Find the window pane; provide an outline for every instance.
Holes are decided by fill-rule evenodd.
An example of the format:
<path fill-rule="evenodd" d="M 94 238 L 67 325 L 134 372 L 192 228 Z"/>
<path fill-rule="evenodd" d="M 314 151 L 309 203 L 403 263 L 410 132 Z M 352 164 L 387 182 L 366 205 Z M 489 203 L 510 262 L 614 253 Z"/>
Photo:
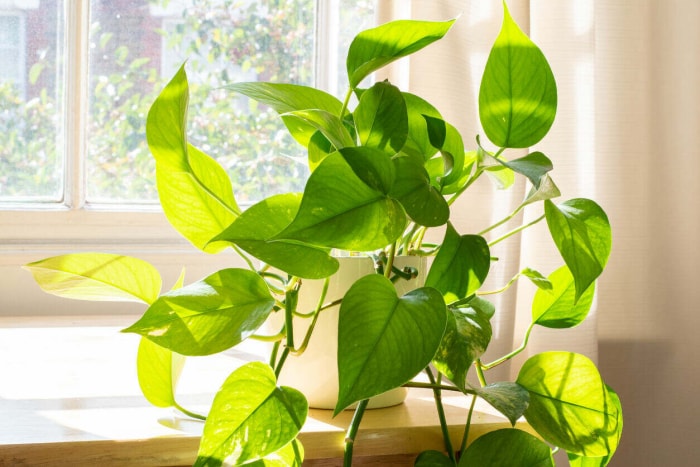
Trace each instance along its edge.
<path fill-rule="evenodd" d="M 99 203 L 156 201 L 154 166 L 145 143 L 145 121 L 148 108 L 164 85 L 185 59 L 191 87 L 188 136 L 191 142 L 219 161 L 231 176 L 239 203 L 250 203 L 275 193 L 301 191 L 308 175 L 305 150 L 289 136 L 277 114 L 270 109 L 220 88 L 228 83 L 256 80 L 313 85 L 316 0 L 91 0 L 90 83 L 88 159 L 88 200 Z M 362 25 L 357 22 L 358 14 L 372 22 L 372 1 L 348 1 L 340 1 L 344 27 L 345 45 Z"/>
<path fill-rule="evenodd" d="M 61 44 L 57 39 L 61 33 L 63 2 L 58 0 L 43 0 L 32 2 L 14 2 L 22 8 L 0 12 L 0 133 L 2 140 L 0 147 L 0 202 L 57 202 L 63 198 L 64 161 L 61 139 L 62 92 L 63 88 L 59 67 L 64 55 Z"/>

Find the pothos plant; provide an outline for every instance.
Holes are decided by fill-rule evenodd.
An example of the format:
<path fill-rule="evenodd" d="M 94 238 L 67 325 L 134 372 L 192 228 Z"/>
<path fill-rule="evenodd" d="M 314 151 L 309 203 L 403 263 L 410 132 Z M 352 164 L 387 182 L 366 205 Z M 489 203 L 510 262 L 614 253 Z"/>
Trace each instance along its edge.
<path fill-rule="evenodd" d="M 606 214 L 593 200 L 577 198 L 554 204 L 559 192 L 550 175 L 552 161 L 540 151 L 508 160 L 507 149 L 533 147 L 547 134 L 554 120 L 557 103 L 556 81 L 542 52 L 519 28 L 505 9 L 502 27 L 486 63 L 479 93 L 479 115 L 485 136 L 496 149 L 489 151 L 476 138 L 474 150 L 466 150 L 460 133 L 427 101 L 384 81 L 361 87 L 371 73 L 444 37 L 454 22 L 396 21 L 357 34 L 347 53 L 349 88 L 344 102 L 316 88 L 290 84 L 255 82 L 232 84 L 229 89 L 275 109 L 296 141 L 307 149 L 310 174 L 303 192 L 274 195 L 242 210 L 223 167 L 186 140 L 188 85 L 184 65 L 152 104 L 147 121 L 147 142 L 156 161 L 157 186 L 163 210 L 172 225 L 196 247 L 210 254 L 232 247 L 249 267 L 227 268 L 186 286 L 181 279 L 171 291 L 161 292 L 161 278 L 153 266 L 137 258 L 101 253 L 78 253 L 45 259 L 26 266 L 45 290 L 56 295 L 88 300 L 135 300 L 149 305 L 141 318 L 123 331 L 143 335 L 138 354 L 138 375 L 145 397 L 156 406 L 173 407 L 198 418 L 176 401 L 175 385 L 185 357 L 219 353 L 253 337 L 274 341 L 269 363 L 251 362 L 233 370 L 216 395 L 205 422 L 196 465 L 301 465 L 304 450 L 297 437 L 307 417 L 308 405 L 303 393 L 276 383 L 286 359 L 300 351 L 310 336 L 293 336 L 294 320 L 316 320 L 328 307 L 323 289 L 313 310 L 297 310 L 298 293 L 306 279 L 328 280 L 339 269 L 335 251 L 365 252 L 376 260 L 376 273 L 358 279 L 341 299 L 338 329 L 339 392 L 335 414 L 357 403 L 346 446 L 345 465 L 351 465 L 353 441 L 368 399 L 398 386 L 432 387 L 445 441 L 444 450 L 423 452 L 415 461 L 420 466 L 554 465 L 552 451 L 563 448 L 574 466 L 605 466 L 616 449 L 622 429 L 621 404 L 614 391 L 604 383 L 595 365 L 583 355 L 560 351 L 541 353 L 526 360 L 514 382 L 488 382 L 487 372 L 523 351 L 533 327 L 569 328 L 582 322 L 591 308 L 595 282 L 608 260 L 612 236 Z M 482 288 L 493 260 L 490 248 L 543 219 L 565 264 L 547 276 L 526 267 L 501 290 L 505 290 L 519 277 L 529 278 L 537 288 L 532 305 L 532 319 L 521 347 L 488 364 L 480 360 L 492 337 L 490 320 L 497 311 Z M 479 233 L 462 233 L 449 221 L 454 202 L 485 173 L 498 176 L 505 186 L 516 176 L 525 176 L 532 188 L 514 213 L 504 213 L 504 220 Z M 473 398 L 461 446 L 453 446 L 447 432 L 441 396 L 447 390 Z M 475 399 L 482 398 L 506 416 L 514 426 L 484 435 L 466 444 Z M 393 266 L 396 255 L 433 255 L 424 286 L 398 297 L 393 284 L 417 273 Z M 495 228 L 514 218 L 525 206 L 543 205 L 543 215 L 497 238 L 489 238 Z M 283 314 L 285 325 L 277 335 L 264 337 L 261 328 L 271 314 Z M 442 228 L 445 236 L 438 246 L 424 242 L 427 229 Z M 515 428 L 522 415 L 541 438 Z M 423 371 L 429 383 L 412 382 Z M 349 109 L 353 94 L 359 103 Z"/>

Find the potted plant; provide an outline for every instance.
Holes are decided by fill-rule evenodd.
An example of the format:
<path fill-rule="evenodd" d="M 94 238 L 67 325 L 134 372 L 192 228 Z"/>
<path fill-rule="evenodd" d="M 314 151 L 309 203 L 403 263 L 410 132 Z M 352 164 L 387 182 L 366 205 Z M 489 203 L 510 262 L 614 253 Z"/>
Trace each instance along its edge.
<path fill-rule="evenodd" d="M 210 254 L 232 247 L 249 267 L 225 269 L 185 286 L 182 279 L 172 290 L 163 293 L 156 268 L 136 258 L 102 253 L 83 253 L 50 258 L 26 265 L 44 290 L 65 297 L 95 300 L 137 300 L 149 305 L 141 319 L 123 331 L 143 335 L 138 358 L 140 384 L 147 399 L 158 406 L 173 406 L 197 418 L 176 402 L 174 386 L 184 355 L 208 355 L 224 351 L 253 336 L 273 343 L 268 363 L 252 362 L 234 370 L 218 391 L 206 420 L 196 465 L 237 465 L 274 458 L 290 465 L 300 465 L 304 454 L 296 437 L 306 418 L 309 403 L 300 391 L 277 383 L 286 362 L 306 350 L 318 320 L 338 305 L 337 344 L 338 389 L 335 413 L 357 404 L 346 447 L 346 466 L 351 464 L 354 437 L 369 399 L 396 388 L 415 385 L 433 388 L 437 412 L 442 415 L 441 392 L 450 391 L 484 399 L 514 423 L 523 415 L 541 439 L 515 428 L 494 431 L 456 449 L 451 445 L 442 416 L 445 452 L 429 451 L 418 456 L 416 466 L 553 465 L 552 446 L 568 451 L 571 465 L 605 466 L 616 449 L 622 429 L 621 402 L 587 357 L 569 352 L 546 352 L 527 359 L 514 382 L 487 382 L 487 372 L 521 352 L 533 327 L 567 328 L 584 321 L 593 300 L 595 279 L 602 273 L 611 249 L 611 231 L 605 212 L 591 199 L 574 199 L 554 204 L 559 192 L 549 174 L 553 164 L 541 151 L 508 161 L 507 149 L 533 147 L 546 135 L 554 120 L 557 102 L 556 83 L 543 53 L 519 28 L 505 9 L 502 27 L 486 64 L 479 94 L 479 114 L 484 132 L 495 151 L 486 150 L 477 136 L 474 150 L 466 150 L 461 134 L 428 102 L 385 81 L 361 87 L 371 73 L 444 37 L 454 22 L 396 21 L 359 33 L 347 54 L 349 88 L 344 102 L 314 87 L 261 82 L 232 84 L 230 89 L 276 109 L 294 139 L 307 148 L 311 173 L 303 192 L 271 196 L 243 210 L 222 167 L 186 140 L 188 85 L 184 65 L 152 105 L 147 122 L 147 139 L 156 163 L 157 184 L 162 207 L 171 224 L 195 246 Z M 532 320 L 523 346 L 489 364 L 480 359 L 492 337 L 490 319 L 497 312 L 481 290 L 493 260 L 490 247 L 544 220 L 565 264 L 546 277 L 528 267 L 516 276 L 530 279 L 538 287 L 532 306 Z M 543 204 L 543 216 L 498 238 L 486 239 L 494 226 L 478 234 L 460 232 L 450 223 L 451 204 L 485 173 L 525 177 L 533 187 L 513 215 L 528 205 Z M 339 255 L 371 257 L 371 271 L 351 283 L 339 299 L 327 296 L 329 282 L 339 271 Z M 299 296 L 310 281 L 321 281 L 311 305 L 299 306 Z M 429 265 L 397 267 L 401 256 L 432 257 Z M 445 231 L 440 245 L 425 244 L 425 233 L 433 227 Z M 263 335 L 263 324 L 278 315 L 279 330 Z M 420 274 L 424 279 L 398 295 L 394 283 L 412 282 Z M 429 383 L 411 382 L 422 371 Z M 352 110 L 348 107 L 353 94 L 359 101 Z M 306 322 L 301 336 L 295 323 Z M 474 370 L 478 384 L 466 378 Z"/>

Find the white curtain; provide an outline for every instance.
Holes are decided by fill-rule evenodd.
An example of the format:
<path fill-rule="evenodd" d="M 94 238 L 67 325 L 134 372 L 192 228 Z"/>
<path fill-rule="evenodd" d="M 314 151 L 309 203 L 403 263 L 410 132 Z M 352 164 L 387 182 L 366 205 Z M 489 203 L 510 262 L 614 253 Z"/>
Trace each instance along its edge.
<path fill-rule="evenodd" d="M 700 219 L 700 0 L 509 0 L 508 5 L 513 17 L 543 50 L 555 73 L 559 95 L 558 117 L 547 138 L 537 147 L 554 161 L 553 177 L 562 192 L 561 200 L 584 196 L 595 200 L 606 210 L 613 228 L 613 249 L 607 268 L 599 283 L 593 312 L 585 323 L 571 330 L 535 330 L 527 354 L 560 348 L 583 353 L 596 360 L 606 381 L 620 394 L 626 419 L 623 440 L 612 466 L 697 466 L 693 443 L 700 430 L 700 410 L 696 394 L 700 376 L 699 311 Z M 437 106 L 445 118 L 460 128 L 468 146 L 473 146 L 473 136 L 480 132 L 476 104 L 480 74 L 491 44 L 499 31 L 502 14 L 501 0 L 405 0 L 403 13 L 417 19 L 443 20 L 461 16 L 446 39 L 411 57 L 407 82 L 411 91 L 426 97 Z M 490 286 L 502 284 L 525 265 L 547 274 L 562 264 L 542 224 L 494 251 L 499 258 Z M 459 232 L 473 233 L 504 216 L 524 197 L 524 185 L 509 196 L 484 183 L 454 208 Z M 524 283 L 497 301 L 496 341 L 485 360 L 518 346 L 528 323 L 533 288 Z M 520 367 L 521 358 L 493 378 L 514 376 Z M 538 216 L 538 206 L 510 225 Z"/>

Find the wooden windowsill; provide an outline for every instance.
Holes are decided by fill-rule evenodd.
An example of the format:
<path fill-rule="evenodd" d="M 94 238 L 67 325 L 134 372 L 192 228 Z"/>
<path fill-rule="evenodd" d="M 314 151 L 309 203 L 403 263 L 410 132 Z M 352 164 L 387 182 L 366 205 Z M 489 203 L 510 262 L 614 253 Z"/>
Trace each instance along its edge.
<path fill-rule="evenodd" d="M 173 410 L 154 408 L 141 395 L 136 378 L 135 361 L 138 337 L 117 332 L 135 320 L 135 316 L 116 317 L 0 318 L 0 466 L 172 466 L 193 465 L 203 424 L 181 416 Z M 407 401 L 399 406 L 366 411 L 355 446 L 357 465 L 412 465 L 416 454 L 427 449 L 442 450 L 443 442 L 430 393 L 412 389 Z M 215 391 L 231 370 L 241 364 L 241 355 L 230 352 L 212 357 L 188 359 L 178 390 L 179 403 L 191 410 L 205 412 Z M 353 412 L 346 412 L 333 419 L 330 411 L 312 409 L 300 437 L 305 449 L 306 466 L 341 465 L 344 435 Z M 445 397 L 446 413 L 453 443 L 459 445 L 466 416 L 468 399 L 459 397 Z M 472 420 L 471 439 L 491 430 L 510 426 L 506 419 L 486 405 L 480 405 Z"/>

